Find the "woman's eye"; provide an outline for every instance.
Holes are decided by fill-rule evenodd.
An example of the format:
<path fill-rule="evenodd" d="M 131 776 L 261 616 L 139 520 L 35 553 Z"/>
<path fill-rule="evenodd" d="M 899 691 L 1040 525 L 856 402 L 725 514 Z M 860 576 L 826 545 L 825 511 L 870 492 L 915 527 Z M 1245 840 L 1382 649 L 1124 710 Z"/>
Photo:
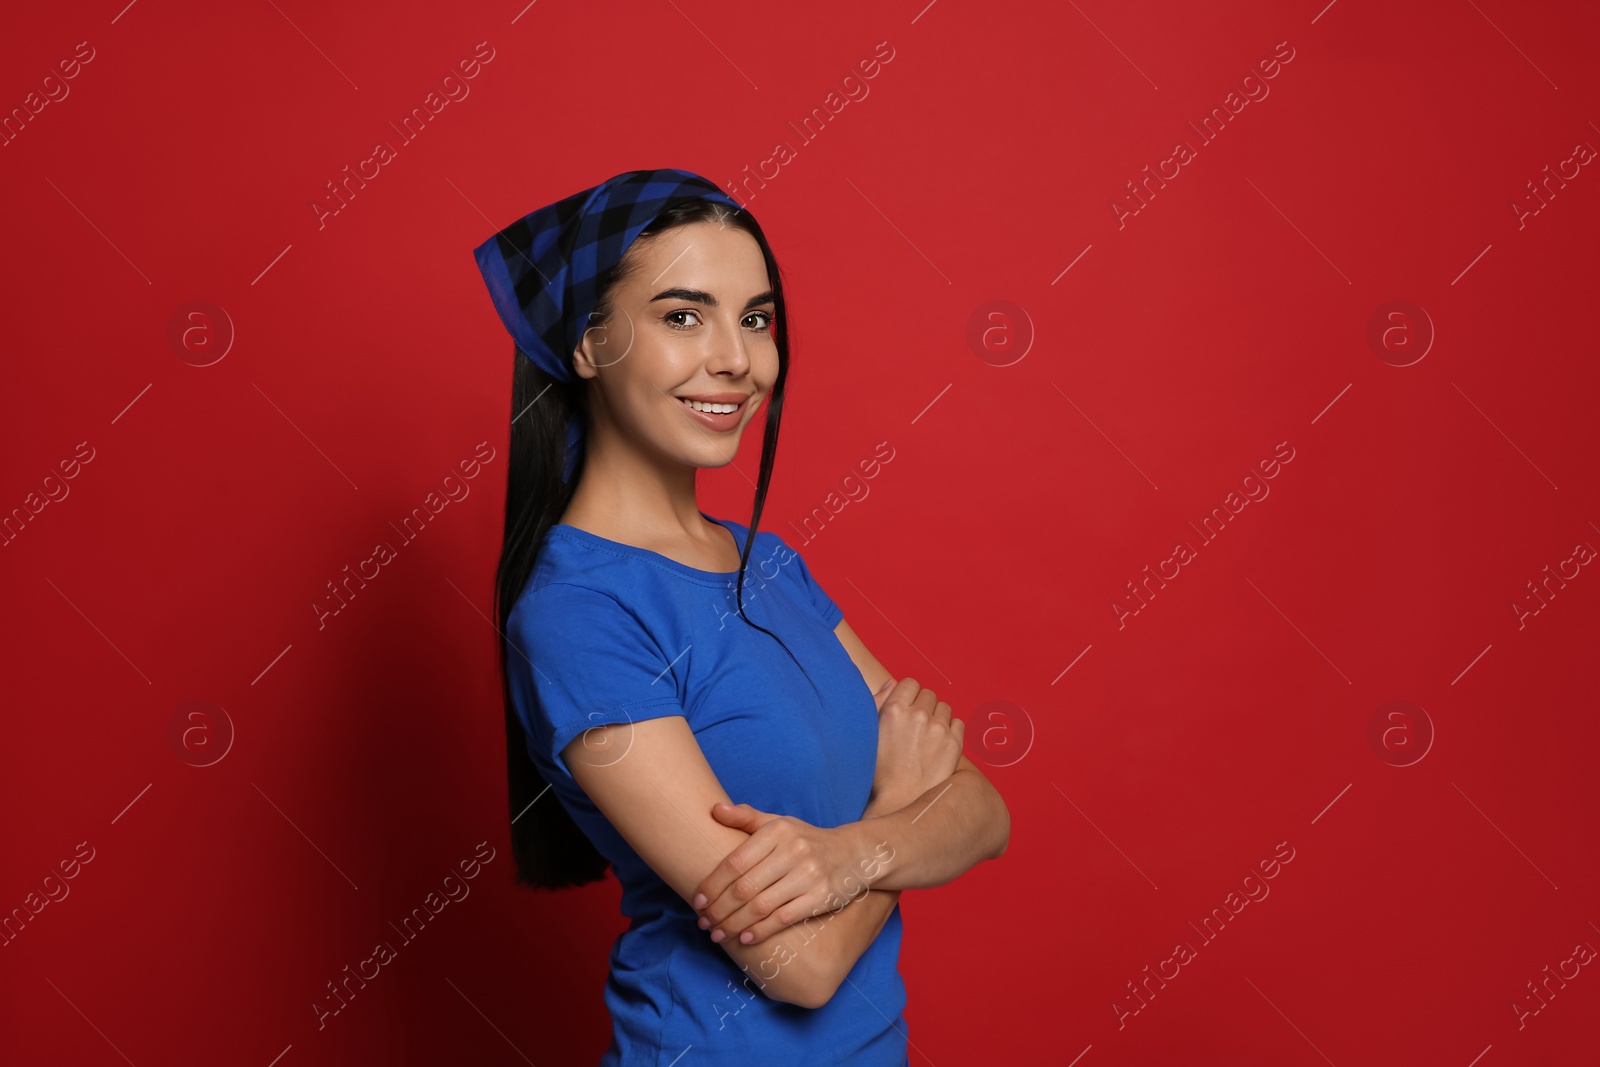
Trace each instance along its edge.
<path fill-rule="evenodd" d="M 677 316 L 693 316 L 698 320 L 698 312 L 691 309 L 680 309 L 666 314 L 664 318 L 668 325 L 675 329 L 684 330 L 692 328 L 696 323 L 685 323 L 679 320 Z M 760 320 L 758 325 L 747 327 L 756 330 L 765 331 L 771 328 L 773 321 L 773 313 L 764 311 L 751 312 L 747 319 L 756 318 Z"/>

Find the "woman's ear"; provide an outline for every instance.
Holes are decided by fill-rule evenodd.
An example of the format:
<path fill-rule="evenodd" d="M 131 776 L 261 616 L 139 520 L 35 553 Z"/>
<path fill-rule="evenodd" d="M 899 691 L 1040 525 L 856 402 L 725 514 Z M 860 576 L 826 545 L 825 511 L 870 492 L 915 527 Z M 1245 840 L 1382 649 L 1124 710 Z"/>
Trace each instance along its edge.
<path fill-rule="evenodd" d="M 591 325 L 585 329 L 574 352 L 574 371 L 581 378 L 589 379 L 598 376 L 600 368 L 618 363 L 626 357 L 634 341 L 635 329 L 630 315 L 617 308 L 607 319 L 596 322 L 596 313 L 590 315 Z"/>
<path fill-rule="evenodd" d="M 585 332 L 572 354 L 571 363 L 575 377 L 579 379 L 594 379 L 598 373 L 597 365 L 598 360 L 590 349 L 591 345 L 600 346 L 604 341 L 604 326 L 598 326 Z"/>

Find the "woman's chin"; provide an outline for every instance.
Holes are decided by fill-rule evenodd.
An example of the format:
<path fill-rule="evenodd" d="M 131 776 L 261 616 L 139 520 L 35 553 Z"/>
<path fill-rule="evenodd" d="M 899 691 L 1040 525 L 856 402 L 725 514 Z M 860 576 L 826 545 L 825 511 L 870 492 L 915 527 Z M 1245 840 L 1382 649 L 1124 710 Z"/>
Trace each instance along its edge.
<path fill-rule="evenodd" d="M 694 463 L 696 467 L 708 469 L 718 469 L 730 465 L 737 456 L 737 442 L 725 454 L 708 457 L 698 457 Z"/>

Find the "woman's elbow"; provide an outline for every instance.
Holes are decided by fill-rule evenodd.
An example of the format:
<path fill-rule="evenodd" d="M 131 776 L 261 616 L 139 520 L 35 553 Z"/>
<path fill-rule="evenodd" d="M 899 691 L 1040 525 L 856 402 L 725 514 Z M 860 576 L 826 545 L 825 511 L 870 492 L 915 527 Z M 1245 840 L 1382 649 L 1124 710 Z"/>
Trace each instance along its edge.
<path fill-rule="evenodd" d="M 831 983 L 825 978 L 817 976 L 804 976 L 795 974 L 786 976 L 782 982 L 768 982 L 760 989 L 768 999 L 802 1008 L 815 1009 L 824 1006 L 831 998 L 838 986 L 838 982 Z"/>
<path fill-rule="evenodd" d="M 826 967 L 826 962 L 816 958 L 806 961 L 813 965 L 808 968 L 795 958 L 798 954 L 781 942 L 771 957 L 757 957 L 762 947 L 739 945 L 737 951 L 723 943 L 733 961 L 753 977 L 760 973 L 764 979 L 757 982 L 758 990 L 770 1000 L 805 1008 L 818 1008 L 827 1003 L 842 982 L 842 976 L 833 975 Z M 779 970 L 769 978 L 765 977 L 768 966 L 776 960 Z"/>
<path fill-rule="evenodd" d="M 825 1006 L 832 998 L 842 984 L 839 977 L 817 975 L 809 977 L 805 982 L 799 983 L 799 988 L 792 991 L 796 998 L 790 1002 L 800 1007 L 814 1010 Z"/>
<path fill-rule="evenodd" d="M 826 951 L 818 951 L 808 959 L 809 967 L 797 968 L 785 978 L 788 982 L 783 999 L 797 1006 L 814 1010 L 825 1006 L 843 984 L 846 971 L 838 960 L 831 958 Z"/>
<path fill-rule="evenodd" d="M 999 814 L 997 821 L 999 825 L 998 842 L 996 846 L 989 855 L 989 859 L 997 859 L 1004 855 L 1009 843 L 1010 823 L 1009 811 L 1004 802 L 997 793 L 996 798 L 998 802 Z"/>

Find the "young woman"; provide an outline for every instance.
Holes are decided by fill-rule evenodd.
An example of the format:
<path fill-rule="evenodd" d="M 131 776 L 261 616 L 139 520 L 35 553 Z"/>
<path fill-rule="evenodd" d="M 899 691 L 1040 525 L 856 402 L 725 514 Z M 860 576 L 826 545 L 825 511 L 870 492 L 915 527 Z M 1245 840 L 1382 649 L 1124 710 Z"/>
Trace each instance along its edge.
<path fill-rule="evenodd" d="M 900 890 L 943 884 L 1006 848 L 1010 817 L 996 790 L 961 752 L 962 722 L 911 677 L 895 681 L 849 627 L 799 555 L 773 532 L 756 532 L 774 463 L 790 351 L 779 267 L 757 222 L 709 181 L 682 170 L 627 172 L 532 213 L 488 240 L 474 253 L 498 312 L 516 342 L 505 541 L 497 578 L 513 847 L 519 880 L 547 889 L 588 883 L 615 869 L 629 926 L 612 945 L 605 997 L 614 1031 L 602 1065 L 907 1064 L 904 985 L 898 969 Z M 706 515 L 696 505 L 696 471 L 732 462 L 745 427 L 765 403 L 765 436 L 750 525 Z"/>

